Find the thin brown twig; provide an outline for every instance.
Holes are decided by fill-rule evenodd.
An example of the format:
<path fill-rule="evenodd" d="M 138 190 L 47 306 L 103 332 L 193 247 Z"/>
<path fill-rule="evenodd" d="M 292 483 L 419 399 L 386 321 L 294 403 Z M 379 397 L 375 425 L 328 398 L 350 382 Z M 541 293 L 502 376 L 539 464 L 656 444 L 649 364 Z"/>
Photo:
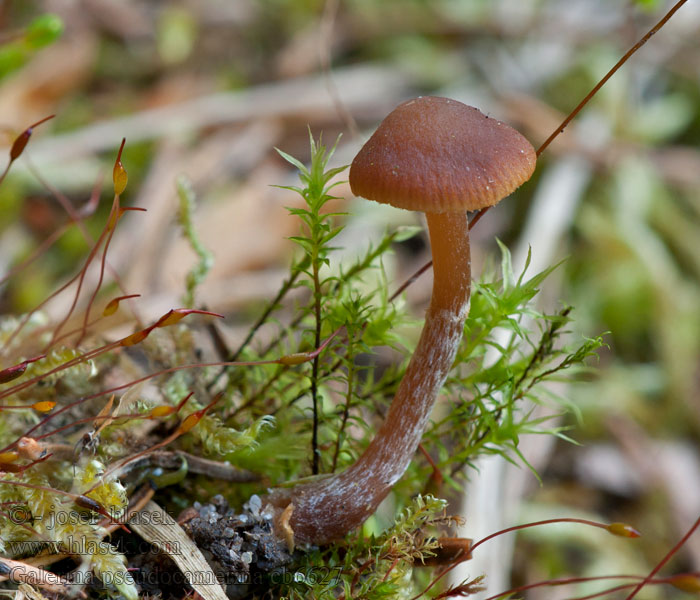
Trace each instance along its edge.
<path fill-rule="evenodd" d="M 337 467 L 337 462 L 339 457 L 342 438 L 346 427 L 352 402 L 352 397 L 354 393 L 355 373 L 355 361 L 353 355 L 349 363 L 347 377 L 347 388 L 345 396 L 346 400 L 344 405 L 340 428 L 337 434 L 331 468 L 331 472 L 335 471 Z M 342 359 L 338 359 L 334 365 L 330 368 L 330 373 L 334 372 L 342 363 Z M 361 337 L 366 327 L 366 324 L 360 328 L 358 339 Z M 348 333 L 348 345 L 351 341 L 351 337 Z"/>
<path fill-rule="evenodd" d="M 250 344 L 258 330 L 263 326 L 268 319 L 271 313 L 275 311 L 279 306 L 279 304 L 286 295 L 293 287 L 296 280 L 302 272 L 302 268 L 307 263 L 304 258 L 298 265 L 292 267 L 292 273 L 288 279 L 283 283 L 276 296 L 267 306 L 261 315 L 255 323 L 250 329 L 246 337 L 232 354 L 226 360 L 232 362 L 236 361 L 245 348 Z M 207 390 L 210 390 L 220 379 L 227 369 L 223 367 L 212 381 L 207 384 Z M 276 342 L 272 342 L 262 354 L 262 357 L 273 348 Z"/>
<path fill-rule="evenodd" d="M 394 300 L 407 288 L 418 279 L 421 275 L 432 267 L 432 261 L 429 261 L 419 269 L 410 277 L 393 293 L 389 299 L 390 303 Z M 469 224 L 469 230 L 470 232 L 488 210 L 491 207 L 487 207 L 477 212 L 471 220 Z"/>
<path fill-rule="evenodd" d="M 652 581 L 654 577 L 669 560 L 674 556 L 687 540 L 700 526 L 700 517 L 695 522 L 678 543 L 677 542 L 654 568 L 633 590 L 627 597 L 626 600 L 632 600 L 643 587 Z"/>
<path fill-rule="evenodd" d="M 555 138 L 561 134 L 566 127 L 605 84 L 629 58 L 643 46 L 652 36 L 656 34 L 687 0 L 679 0 L 664 16 L 657 24 L 653 27 L 635 44 L 621 58 L 591 90 L 584 98 L 541 145 L 536 151 L 536 156 L 539 157 Z M 432 266 L 432 261 L 423 266 L 406 281 L 399 288 L 392 296 L 391 301 L 409 286 L 422 274 Z M 489 209 L 491 207 L 487 207 L 478 212 L 470 224 L 470 231 Z"/>
<path fill-rule="evenodd" d="M 590 100 L 630 57 L 645 44 L 654 35 L 663 27 L 666 23 L 688 0 L 679 0 L 642 38 L 627 51 L 623 56 L 590 91 L 583 99 L 536 151 L 537 158 L 548 147 L 555 138 L 563 132 L 565 128 L 578 114 L 582 109 Z"/>

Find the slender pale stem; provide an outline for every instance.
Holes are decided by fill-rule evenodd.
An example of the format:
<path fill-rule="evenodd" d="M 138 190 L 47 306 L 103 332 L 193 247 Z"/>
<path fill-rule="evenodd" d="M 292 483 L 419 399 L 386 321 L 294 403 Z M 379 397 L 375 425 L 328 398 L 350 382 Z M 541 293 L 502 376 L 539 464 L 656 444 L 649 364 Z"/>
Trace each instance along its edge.
<path fill-rule="evenodd" d="M 467 312 L 471 279 L 467 213 L 427 214 L 434 264 L 433 294 L 421 336 L 384 421 L 373 440 L 359 459 L 344 471 L 288 490 L 276 490 L 267 499 L 282 509 L 293 503 L 293 511 L 289 522 L 297 543 L 323 543 L 340 538 L 363 523 L 375 510 L 407 468 L 421 439 L 436 400 L 453 362 L 462 334 Z"/>

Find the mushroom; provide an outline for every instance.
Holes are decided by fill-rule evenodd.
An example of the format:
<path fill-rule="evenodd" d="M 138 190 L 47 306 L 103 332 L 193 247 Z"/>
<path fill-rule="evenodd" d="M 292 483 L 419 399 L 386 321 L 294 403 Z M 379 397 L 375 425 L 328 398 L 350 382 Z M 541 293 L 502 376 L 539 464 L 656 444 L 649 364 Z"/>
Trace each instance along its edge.
<path fill-rule="evenodd" d="M 469 232 L 467 212 L 492 206 L 530 178 L 536 163 L 535 150 L 524 137 L 506 124 L 486 116 L 476 109 L 454 100 L 438 97 L 421 97 L 402 103 L 386 117 L 352 162 L 349 178 L 352 191 L 356 195 L 400 208 L 425 212 L 432 250 L 434 279 L 432 296 L 420 338 L 384 421 L 371 443 L 355 463 L 343 471 L 287 490 L 274 490 L 268 499 L 276 506 L 285 509 L 296 542 L 319 544 L 338 539 L 364 522 L 375 510 L 407 468 L 421 439 L 435 402 L 452 365 L 463 333 L 471 287 Z"/>

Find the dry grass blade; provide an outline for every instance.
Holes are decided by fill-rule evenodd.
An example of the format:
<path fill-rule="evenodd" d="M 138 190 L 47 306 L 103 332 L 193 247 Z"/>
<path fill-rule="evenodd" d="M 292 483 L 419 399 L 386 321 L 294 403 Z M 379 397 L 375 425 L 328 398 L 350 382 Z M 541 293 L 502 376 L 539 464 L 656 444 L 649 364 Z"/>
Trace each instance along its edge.
<path fill-rule="evenodd" d="M 336 106 L 326 93 L 325 76 L 298 77 L 292 80 L 261 85 L 238 92 L 222 92 L 175 104 L 143 111 L 139 113 L 94 124 L 77 131 L 38 141 L 32 148 L 32 159 L 38 165 L 54 162 L 58 156 L 63 161 L 112 148 L 117 140 L 125 137 L 133 144 L 146 140 L 177 135 L 218 125 L 247 122 L 259 119 L 299 117 L 306 118 L 310 115 L 334 117 L 336 113 Z M 356 110 L 385 103 L 389 107 L 399 99 L 407 86 L 406 78 L 395 71 L 383 68 L 359 67 L 337 69 L 334 73 L 334 82 L 348 110 Z"/>
<path fill-rule="evenodd" d="M 217 581 L 216 575 L 198 548 L 182 529 L 163 508 L 151 500 L 142 510 L 132 516 L 128 526 L 138 533 L 143 539 L 165 551 L 170 547 L 176 547 L 179 551 L 167 555 L 175 562 L 194 590 L 205 600 L 229 600 L 220 585 L 201 584 L 202 581 L 212 582 Z M 192 580 L 195 573 L 197 582 Z"/>

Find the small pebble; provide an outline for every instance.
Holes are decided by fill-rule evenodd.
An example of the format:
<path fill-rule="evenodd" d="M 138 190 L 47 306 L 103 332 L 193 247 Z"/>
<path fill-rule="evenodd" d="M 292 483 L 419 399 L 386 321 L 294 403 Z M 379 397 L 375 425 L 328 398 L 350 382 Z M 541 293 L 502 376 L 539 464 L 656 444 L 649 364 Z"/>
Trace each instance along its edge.
<path fill-rule="evenodd" d="M 251 513 L 256 516 L 258 515 L 262 506 L 262 502 L 259 496 L 255 495 L 252 495 L 248 503 Z"/>

